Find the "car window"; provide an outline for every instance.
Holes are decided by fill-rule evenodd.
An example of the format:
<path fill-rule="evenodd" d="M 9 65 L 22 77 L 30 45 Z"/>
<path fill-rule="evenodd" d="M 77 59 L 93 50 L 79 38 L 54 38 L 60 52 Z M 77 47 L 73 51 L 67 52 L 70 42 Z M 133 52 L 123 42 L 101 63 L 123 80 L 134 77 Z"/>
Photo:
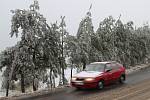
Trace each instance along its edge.
<path fill-rule="evenodd" d="M 118 67 L 124 66 L 122 64 L 118 63 L 117 64 Z"/>
<path fill-rule="evenodd" d="M 90 64 L 86 66 L 85 71 L 104 71 L 105 64 Z"/>
<path fill-rule="evenodd" d="M 112 69 L 111 63 L 107 64 L 106 65 L 105 71 L 108 70 Z"/>
<path fill-rule="evenodd" d="M 116 63 L 112 63 L 112 67 L 114 70 L 119 69 L 119 67 Z"/>

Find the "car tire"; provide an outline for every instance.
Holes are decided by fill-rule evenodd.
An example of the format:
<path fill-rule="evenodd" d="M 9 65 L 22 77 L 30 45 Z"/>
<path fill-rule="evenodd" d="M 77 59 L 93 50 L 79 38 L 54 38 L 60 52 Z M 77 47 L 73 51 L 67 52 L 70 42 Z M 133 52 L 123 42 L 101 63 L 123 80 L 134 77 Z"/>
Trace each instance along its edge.
<path fill-rule="evenodd" d="M 104 81 L 99 81 L 98 83 L 98 87 L 96 87 L 100 90 L 102 90 L 104 87 Z"/>
<path fill-rule="evenodd" d="M 76 90 L 81 90 L 81 88 L 80 87 L 76 87 Z"/>
<path fill-rule="evenodd" d="M 125 75 L 121 75 L 119 79 L 119 83 L 123 84 L 125 81 Z"/>

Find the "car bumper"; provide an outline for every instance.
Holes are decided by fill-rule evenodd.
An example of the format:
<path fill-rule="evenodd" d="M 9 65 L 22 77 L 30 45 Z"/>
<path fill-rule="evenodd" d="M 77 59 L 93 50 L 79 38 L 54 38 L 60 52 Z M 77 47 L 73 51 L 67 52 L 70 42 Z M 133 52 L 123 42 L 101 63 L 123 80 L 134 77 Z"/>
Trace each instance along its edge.
<path fill-rule="evenodd" d="M 97 86 L 97 82 L 91 82 L 87 83 L 83 82 L 71 82 L 71 86 L 73 87 L 80 88 L 96 88 Z"/>

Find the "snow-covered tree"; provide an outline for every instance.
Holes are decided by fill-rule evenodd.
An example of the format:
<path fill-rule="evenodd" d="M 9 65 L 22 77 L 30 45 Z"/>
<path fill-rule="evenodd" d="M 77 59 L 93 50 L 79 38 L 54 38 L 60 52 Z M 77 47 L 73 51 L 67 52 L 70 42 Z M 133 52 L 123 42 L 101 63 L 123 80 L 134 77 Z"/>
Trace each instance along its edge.
<path fill-rule="evenodd" d="M 79 68 L 79 67 L 81 63 L 81 58 L 79 54 L 80 47 L 79 46 L 79 42 L 77 38 L 75 37 L 77 36 L 68 35 L 65 39 L 66 45 L 65 43 L 64 50 L 65 54 L 68 59 L 68 63 L 67 61 L 68 66 L 70 66 L 71 70 L 71 78 L 72 76 L 72 70 L 74 67 Z"/>
<path fill-rule="evenodd" d="M 44 71 L 48 68 L 52 69 L 53 67 L 58 65 L 58 49 L 59 51 L 58 45 L 58 41 L 57 37 L 55 33 L 47 23 L 45 18 L 38 12 L 39 8 L 38 2 L 35 0 L 33 5 L 31 5 L 29 10 L 21 10 L 19 9 L 12 11 L 13 15 L 12 20 L 11 32 L 11 36 L 14 36 L 14 33 L 17 37 L 20 32 L 21 34 L 21 42 L 20 40 L 18 51 L 16 51 L 18 55 L 18 62 L 17 67 L 19 67 L 20 71 L 19 71 L 23 77 L 32 77 L 33 82 L 34 83 L 34 79 L 39 75 L 42 70 Z M 22 92 L 25 92 L 23 78 L 22 80 Z M 27 75 L 31 75 L 32 76 L 27 76 Z M 33 88 L 33 90 L 37 90 L 35 89 Z M 34 88 L 34 84 L 33 83 L 33 85 Z"/>
<path fill-rule="evenodd" d="M 94 31 L 93 27 L 94 29 L 92 22 L 91 14 L 90 10 L 89 10 L 86 15 L 84 19 L 83 18 L 81 22 L 80 22 L 77 34 L 77 38 L 79 43 L 79 45 L 78 45 L 80 49 L 79 48 L 78 52 L 80 56 L 80 59 L 83 65 L 83 69 L 85 69 L 85 66 L 86 64 L 91 62 L 92 61 L 93 51 L 91 51 L 95 49 L 94 48 L 92 45 L 92 39 L 91 41 L 93 34 L 94 36 Z"/>
<path fill-rule="evenodd" d="M 60 47 L 59 51 L 60 49 L 60 53 L 59 57 L 60 63 L 62 74 L 62 81 L 63 85 L 67 84 L 64 73 L 65 67 L 66 69 L 66 64 L 64 52 L 64 45 L 66 44 L 65 39 L 67 37 L 68 33 L 66 29 L 65 16 L 61 16 L 61 21 L 59 26 L 59 30 L 60 42 L 59 49 Z M 61 85 L 61 80 L 60 83 Z"/>
<path fill-rule="evenodd" d="M 101 52 L 101 60 L 104 61 L 114 59 L 114 58 L 116 51 L 116 47 L 114 46 L 115 38 L 115 34 L 113 34 L 114 30 L 115 20 L 112 16 L 108 16 L 110 17 L 106 18 L 101 22 L 100 23 L 98 28 L 96 32 L 95 40 L 95 44 L 93 44 L 95 48 Z"/>
<path fill-rule="evenodd" d="M 8 48 L 6 50 L 2 51 L 1 56 L 0 54 L 1 58 L 0 64 L 0 68 L 2 71 L 2 68 L 6 68 L 5 69 L 3 73 L 4 80 L 2 82 L 2 88 L 6 88 L 6 96 L 8 96 L 9 92 L 9 88 L 13 85 L 9 83 L 13 82 L 10 80 L 16 80 L 16 72 L 13 73 L 11 72 L 12 68 L 12 64 L 14 63 L 15 55 L 16 46 Z"/>

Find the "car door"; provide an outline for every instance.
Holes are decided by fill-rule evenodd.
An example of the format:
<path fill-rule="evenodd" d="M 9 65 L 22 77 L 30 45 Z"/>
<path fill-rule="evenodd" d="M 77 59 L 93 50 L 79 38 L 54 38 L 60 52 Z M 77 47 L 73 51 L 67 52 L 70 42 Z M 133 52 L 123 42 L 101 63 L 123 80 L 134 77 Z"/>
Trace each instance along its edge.
<path fill-rule="evenodd" d="M 111 63 L 107 63 L 109 64 L 106 64 L 105 69 L 105 83 L 107 84 L 111 83 L 113 79 L 112 72 L 112 68 Z"/>
<path fill-rule="evenodd" d="M 116 63 L 113 63 L 111 64 L 112 68 L 112 79 L 113 81 L 117 81 L 120 76 L 120 72 L 119 67 Z"/>

